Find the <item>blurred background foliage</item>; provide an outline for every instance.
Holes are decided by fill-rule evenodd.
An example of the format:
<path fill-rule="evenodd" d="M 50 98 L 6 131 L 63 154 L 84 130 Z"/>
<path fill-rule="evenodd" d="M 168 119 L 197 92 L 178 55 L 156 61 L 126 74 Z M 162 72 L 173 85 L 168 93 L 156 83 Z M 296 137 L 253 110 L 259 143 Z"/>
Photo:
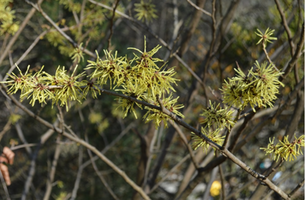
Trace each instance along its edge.
<path fill-rule="evenodd" d="M 111 10 L 94 4 L 90 1 L 76 0 L 44 0 L 41 7 L 56 24 L 78 44 L 83 43 L 83 47 L 102 56 L 104 48 L 117 51 L 120 56 L 132 57 L 132 51 L 127 51 L 128 46 L 143 49 L 144 34 L 147 39 L 147 50 L 151 49 L 161 42 L 150 33 L 155 34 L 173 47 L 172 52 L 176 52 L 191 22 L 194 9 L 187 1 L 166 0 L 156 1 L 120 0 L 116 10 L 133 18 L 137 23 L 123 18 L 118 14 L 113 15 Z M 287 37 L 281 24 L 281 18 L 273 1 L 252 0 L 254 1 L 240 1 L 226 33 L 220 42 L 220 47 L 208 68 L 205 83 L 209 90 L 214 92 L 213 101 L 219 101 L 221 87 L 224 79 L 233 76 L 236 61 L 245 72 L 253 66 L 255 60 L 261 62 L 265 60 L 261 46 L 256 45 L 258 39 L 255 33 L 256 29 L 265 30 L 269 27 L 276 30 L 277 41 L 267 47 L 269 55 L 278 68 L 282 69 L 291 57 L 288 48 Z M 81 138 L 88 138 L 89 143 L 101 150 L 108 146 L 129 126 L 128 130 L 122 138 L 104 154 L 135 181 L 138 173 L 137 168 L 141 154 L 139 134 L 144 135 L 151 124 L 145 124 L 141 117 L 136 120 L 132 114 L 123 119 L 123 113 L 117 107 L 117 98 L 103 94 L 94 99 L 89 96 L 81 104 L 74 103 L 68 113 L 63 109 L 65 123 Z M 36 12 L 20 35 L 9 53 L 9 58 L 4 59 L 0 68 L 0 73 L 3 78 L 11 66 L 10 58 L 14 64 L 38 36 L 40 41 L 18 66 L 24 72 L 29 64 L 34 72 L 38 70 L 44 65 L 47 73 L 54 73 L 58 66 L 64 66 L 68 69 L 73 65 L 70 55 L 74 48 L 40 13 Z M 81 165 L 90 159 L 86 149 L 64 138 L 58 143 L 56 133 L 40 148 L 36 161 L 36 171 L 27 199 L 42 199 L 45 189 L 45 183 L 49 173 L 56 145 L 62 144 L 57 168 L 50 199 L 63 200 L 71 194 Z M 4 95 L 0 95 L 0 116 L 1 146 L 10 146 L 10 141 L 37 143 L 42 135 L 47 131 L 45 127 L 7 101 Z M 281 140 L 293 111 L 293 105 L 272 123 L 265 126 L 260 133 L 237 153 L 238 157 L 255 170 L 262 171 L 264 163 L 269 160 L 259 148 L 267 146 L 269 136 L 274 136 Z M 201 68 L 212 38 L 212 22 L 209 16 L 203 14 L 189 44 L 188 49 L 182 58 L 196 73 Z M 33 155 L 23 149 L 15 150 L 15 162 L 9 169 L 12 179 L 12 185 L 8 188 L 12 200 L 21 198 Z M 76 200 L 113 199 L 94 171 L 90 162 L 82 171 L 79 187 Z M 239 168 L 227 161 L 224 166 L 227 191 L 232 191 L 246 183 L 253 183 L 236 194 L 233 199 L 247 199 L 258 185 L 247 173 L 241 173 Z M 96 163 L 100 172 L 119 199 L 133 199 L 134 191 L 123 179 L 99 159 Z M 280 169 L 282 176 L 278 181 L 282 189 L 290 191 L 304 178 L 303 157 L 291 162 L 286 162 Z M 280 1 L 293 36 L 299 34 L 302 27 L 304 11 L 303 3 L 295 0 Z M 181 139 L 176 135 L 171 144 L 161 171 L 156 181 L 158 182 L 164 175 L 188 153 Z M 208 102 L 204 95 L 204 90 L 200 88 L 185 114 L 185 121 L 197 128 L 201 119 L 200 114 Z M 176 91 L 181 103 L 185 103 L 193 78 L 183 65 L 178 63 L 176 78 L 180 79 Z M 39 116 L 53 123 L 58 119 L 59 107 L 48 105 L 31 107 L 26 99 L 23 104 Z M 9 7 L 15 11 L 15 20 L 21 23 L 32 7 L 24 1 L 10 1 Z M 295 76 L 292 72 L 285 80 L 277 105 L 283 103 L 296 84 Z M 167 130 L 162 126 L 154 133 L 158 135 L 153 151 L 150 169 L 153 169 Z M 138 7 L 144 2 L 149 2 L 154 5 L 152 15 L 148 20 L 140 19 Z M 216 1 L 216 21 L 221 20 L 232 1 Z M 174 185 L 181 181 L 190 163 L 185 161 L 174 174 L 178 175 L 167 181 Z M 150 194 L 152 199 L 172 199 L 174 194 L 165 187 Z M 165 60 L 171 66 L 174 59 L 164 47 L 154 56 Z M 297 61 L 298 77 L 304 77 L 304 56 Z M 244 133 L 249 133 L 253 127 L 265 120 L 268 116 L 263 116 L 252 121 Z M 2 35 L 0 37 L 1 53 L 12 35 Z M 83 71 L 87 64 L 86 60 L 94 60 L 89 56 L 84 54 L 85 59 L 79 63 L 78 71 Z M 107 0 L 96 1 L 113 9 L 115 1 Z M 296 130 L 297 134 L 304 134 L 303 116 Z M 204 9 L 211 12 L 211 0 L 205 2 Z M 177 32 L 177 37 L 173 38 L 175 23 L 181 25 Z M 25 140 L 19 134 L 16 124 L 21 127 Z M 137 110 L 138 116 L 143 116 L 144 111 Z M 202 191 L 198 191 L 194 196 L 202 196 Z M 219 193 L 215 193 L 214 199 L 219 199 Z M 0 188 L 0 194 L 4 198 L 4 191 Z M 190 134 L 186 132 L 186 137 L 190 140 Z M 33 153 L 37 147 L 31 147 Z M 174 11 L 178 13 L 176 20 Z M 278 199 L 274 195 L 271 199 Z M 193 195 L 190 199 L 196 199 Z M 6 131 L 4 127 L 9 127 Z"/>

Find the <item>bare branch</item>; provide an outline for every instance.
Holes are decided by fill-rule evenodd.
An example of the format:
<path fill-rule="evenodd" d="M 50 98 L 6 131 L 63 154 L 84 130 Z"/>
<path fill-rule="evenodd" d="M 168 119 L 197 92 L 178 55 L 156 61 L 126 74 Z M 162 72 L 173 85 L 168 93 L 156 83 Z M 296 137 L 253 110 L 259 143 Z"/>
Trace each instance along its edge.
<path fill-rule="evenodd" d="M 205 14 L 211 17 L 212 17 L 212 14 L 205 10 L 199 7 L 190 0 L 188 0 L 186 1 L 190 3 L 188 4 L 190 4 L 195 8 L 198 10 L 199 10 Z"/>
<path fill-rule="evenodd" d="M 47 181 L 46 186 L 46 191 L 43 199 L 46 200 L 48 200 L 50 197 L 52 189 L 52 184 L 54 180 L 56 169 L 58 161 L 61 151 L 61 147 L 62 143 L 61 145 L 60 143 L 56 145 L 56 147 L 53 160 L 51 166 L 51 167 Z M 59 142 L 61 137 L 59 134 L 57 137 L 57 142 Z"/>
<path fill-rule="evenodd" d="M 292 57 L 294 53 L 294 47 L 295 47 L 294 43 L 292 39 L 292 35 L 289 27 L 288 26 L 284 13 L 278 0 L 274 0 L 276 4 L 278 10 L 282 20 L 282 23 L 284 27 L 287 34 L 290 47 L 290 53 Z"/>
<path fill-rule="evenodd" d="M 176 164 L 162 179 L 156 184 L 154 186 L 150 191 L 149 193 L 151 193 L 157 189 L 161 183 L 165 181 L 168 177 L 170 175 L 177 170 L 177 168 L 181 166 L 190 156 L 190 154 L 187 155 Z"/>
<path fill-rule="evenodd" d="M 1 64 L 11 48 L 17 39 L 20 34 L 27 24 L 36 11 L 33 7 L 23 21 L 18 30 L 7 45 L 5 49 L 2 53 L 0 57 L 0 66 Z M 36 3 L 40 4 L 44 1 L 42 0 L 40 0 Z"/>
<path fill-rule="evenodd" d="M 284 78 L 280 78 L 280 81 L 282 81 L 290 72 L 294 66 L 301 55 L 302 54 L 302 50 L 304 43 L 305 39 L 304 41 L 305 36 L 304 31 L 305 27 L 304 29 L 304 23 L 302 24 L 302 28 L 301 35 L 299 41 L 297 45 L 297 47 L 294 54 L 288 63 L 287 66 L 285 66 L 283 70 L 284 72 Z"/>
<path fill-rule="evenodd" d="M 197 170 L 199 168 L 198 163 L 197 163 L 195 158 L 194 153 L 190 145 L 189 145 L 187 140 L 184 134 L 180 128 L 176 123 L 171 120 L 169 120 L 170 123 L 175 129 L 181 138 L 183 142 L 186 146 L 188 150 L 191 157 L 192 162 Z"/>
<path fill-rule="evenodd" d="M 304 178 L 303 181 L 300 182 L 289 194 L 290 197 L 292 197 L 296 191 L 300 189 L 300 188 L 304 186 Z"/>
<path fill-rule="evenodd" d="M 77 192 L 79 188 L 81 178 L 83 170 L 82 164 L 83 156 L 83 150 L 82 145 L 80 148 L 79 146 L 78 161 L 78 170 L 76 178 L 74 185 L 73 192 L 72 190 L 71 200 L 74 200 L 77 196 Z M 71 135 L 74 139 L 75 137 Z"/>
<path fill-rule="evenodd" d="M 39 12 L 40 12 L 43 17 L 52 24 L 53 27 L 67 40 L 74 46 L 72 47 L 79 48 L 83 51 L 83 52 L 94 58 L 96 58 L 96 55 L 92 52 L 87 49 L 85 49 L 82 47 L 80 48 L 80 46 L 69 36 L 59 28 L 56 24 L 42 9 L 39 5 L 35 4 L 28 0 L 24 0 L 29 4 L 32 5 L 33 9 L 34 8 Z"/>
<path fill-rule="evenodd" d="M 102 182 L 104 186 L 105 186 L 107 190 L 115 200 L 119 200 L 119 199 L 112 190 L 103 176 L 98 170 L 98 169 L 94 160 L 93 161 L 93 157 L 91 152 L 88 148 L 87 151 L 90 157 L 90 160 L 95 171 L 98 176 Z M 89 142 L 88 140 L 87 133 L 85 136 L 86 141 Z"/>
<path fill-rule="evenodd" d="M 7 186 L 3 177 L 2 173 L 0 171 L 0 177 L 3 189 L 5 194 L 6 200 L 11 200 Z M 0 165 L 3 165 L 1 162 Z"/>
<path fill-rule="evenodd" d="M 110 32 L 110 34 L 108 38 L 108 50 L 110 50 L 111 44 L 111 40 L 113 33 L 113 23 L 115 15 L 115 12 L 119 3 L 120 0 L 116 0 L 112 13 L 112 17 L 111 17 L 109 26 Z"/>

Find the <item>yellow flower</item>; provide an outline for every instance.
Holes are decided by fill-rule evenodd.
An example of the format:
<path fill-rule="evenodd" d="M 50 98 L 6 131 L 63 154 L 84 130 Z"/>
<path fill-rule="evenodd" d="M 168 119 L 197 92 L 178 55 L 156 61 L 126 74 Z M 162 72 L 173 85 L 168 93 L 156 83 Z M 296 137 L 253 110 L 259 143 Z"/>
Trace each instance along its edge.
<path fill-rule="evenodd" d="M 222 187 L 220 182 L 218 181 L 214 181 L 211 186 L 210 190 L 211 196 L 212 196 L 214 197 L 219 195 L 221 190 L 221 186 Z"/>
<path fill-rule="evenodd" d="M 262 42 L 264 49 L 266 46 L 267 42 L 272 43 L 271 39 L 272 40 L 277 40 L 277 38 L 276 37 L 272 37 L 272 36 L 274 32 L 274 30 L 270 30 L 268 27 L 266 31 L 264 32 L 266 33 L 262 33 L 258 28 L 256 34 L 256 35 L 260 37 L 259 41 L 256 43 L 258 44 Z"/>
<path fill-rule="evenodd" d="M 262 107 L 273 106 L 273 101 L 278 97 L 275 95 L 279 93 L 278 86 L 285 86 L 278 79 L 282 73 L 275 71 L 271 64 L 267 65 L 267 63 L 259 64 L 256 60 L 255 64 L 256 68 L 254 70 L 252 67 L 246 75 L 241 69 L 235 69 L 238 75 L 225 81 L 222 88 L 224 103 L 234 107 L 243 109 L 245 106 L 250 105 L 255 113 L 255 106 Z"/>
<path fill-rule="evenodd" d="M 295 140 L 289 143 L 288 136 L 285 136 L 282 141 L 278 141 L 280 142 L 275 145 L 274 142 L 274 138 L 272 139 L 269 138 L 269 143 L 267 147 L 268 148 L 259 148 L 266 152 L 266 154 L 271 154 L 275 155 L 273 157 L 274 160 L 278 161 L 279 159 L 280 158 L 286 161 L 288 160 L 289 161 L 293 160 L 298 156 L 303 154 L 302 151 L 301 147 L 305 145 L 304 135 L 303 135 L 299 137 L 300 138 L 295 137 Z"/>
<path fill-rule="evenodd" d="M 161 111 L 153 109 L 147 107 L 148 112 L 144 115 L 146 122 L 153 121 L 154 121 L 155 125 L 158 126 L 162 120 L 166 128 L 167 126 L 167 122 L 170 117 Z M 183 105 L 181 104 L 174 105 L 177 103 L 179 97 L 178 97 L 174 99 L 172 98 L 172 94 L 170 94 L 170 96 L 166 98 L 162 99 L 162 103 L 164 107 L 170 111 L 178 116 L 183 118 L 185 116 L 177 110 L 183 108 Z M 159 106 L 159 104 L 157 100 L 155 99 L 152 104 Z"/>
<path fill-rule="evenodd" d="M 157 18 L 156 12 L 155 5 L 150 2 L 146 3 L 142 0 L 140 1 L 142 2 L 135 4 L 135 9 L 134 9 L 137 13 L 136 15 L 137 19 L 142 21 L 144 22 L 145 20 L 149 22 L 153 20 L 155 18 Z"/>
<path fill-rule="evenodd" d="M 212 130 L 201 127 L 201 133 L 211 140 L 212 141 L 218 144 L 218 145 L 222 145 L 224 140 L 224 134 L 223 137 L 220 133 L 221 129 Z M 194 150 L 195 150 L 200 147 L 207 151 L 210 145 L 206 142 L 206 140 L 200 137 L 193 133 L 190 134 L 192 134 L 191 136 L 193 141 L 192 146 Z M 216 150 L 215 147 L 214 150 Z"/>
<path fill-rule="evenodd" d="M 214 124 L 217 128 L 221 128 L 225 127 L 229 129 L 234 126 L 235 123 L 234 122 L 232 119 L 232 115 L 234 111 L 227 107 L 223 108 L 220 107 L 220 103 L 219 105 L 218 103 L 216 107 L 210 100 L 210 106 L 206 109 L 204 109 L 202 114 L 200 115 L 204 117 L 204 120 L 200 123 L 206 125 L 206 127 L 210 127 Z"/>

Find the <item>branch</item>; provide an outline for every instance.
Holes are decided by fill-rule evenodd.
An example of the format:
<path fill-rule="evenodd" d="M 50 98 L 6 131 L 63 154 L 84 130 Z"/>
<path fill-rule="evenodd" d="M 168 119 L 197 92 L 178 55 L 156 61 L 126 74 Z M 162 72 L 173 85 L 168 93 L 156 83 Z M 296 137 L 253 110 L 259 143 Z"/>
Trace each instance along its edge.
<path fill-rule="evenodd" d="M 105 187 L 106 187 L 107 190 L 110 194 L 115 200 L 119 200 L 119 199 L 112 190 L 103 176 L 98 170 L 98 169 L 94 160 L 93 161 L 93 157 L 91 152 L 88 148 L 87 150 L 88 154 L 89 154 L 92 165 L 96 173 Z M 88 143 L 88 138 L 86 140 Z"/>
<path fill-rule="evenodd" d="M 191 157 L 192 162 L 197 170 L 199 167 L 197 162 L 196 161 L 193 150 L 189 144 L 188 143 L 187 139 L 184 134 L 180 128 L 176 123 L 171 120 L 169 120 L 170 124 L 174 127 L 177 132 L 186 146 L 188 150 Z"/>
<path fill-rule="evenodd" d="M 73 192 L 72 190 L 71 199 L 69 200 L 74 200 L 77 196 L 77 192 L 79 188 L 80 182 L 81 177 L 83 169 L 81 166 L 82 166 L 83 153 L 82 146 L 80 146 L 79 149 L 78 164 L 79 166 L 76 179 L 74 185 Z M 75 137 L 71 135 L 74 139 Z"/>
<path fill-rule="evenodd" d="M 205 10 L 199 7 L 190 0 L 188 0 L 186 1 L 190 4 L 196 9 L 211 17 L 212 17 L 212 14 Z"/>
<path fill-rule="evenodd" d="M 120 0 L 116 0 L 112 13 L 112 15 L 109 26 L 110 32 L 110 34 L 108 38 L 108 51 L 110 50 L 111 44 L 111 38 L 113 34 L 113 21 L 115 16 L 115 12 L 119 3 Z"/>
<path fill-rule="evenodd" d="M 25 27 L 27 23 L 28 23 L 30 19 L 34 14 L 36 11 L 33 7 L 23 21 L 18 30 L 14 35 L 6 47 L 0 58 L 0 64 L 1 64 L 9 51 L 15 42 L 22 31 Z M 37 3 L 37 4 L 41 4 L 43 0 L 39 0 Z"/>
<path fill-rule="evenodd" d="M 50 197 L 52 189 L 52 184 L 54 180 L 56 169 L 59 157 L 61 152 L 61 148 L 62 144 L 57 144 L 56 147 L 53 160 L 52 163 L 51 168 L 48 179 L 47 180 L 46 187 L 46 191 L 43 199 L 46 200 L 48 200 Z M 58 143 L 60 139 L 60 135 L 58 135 L 57 140 Z"/>
<path fill-rule="evenodd" d="M 288 26 L 284 13 L 278 0 L 274 0 L 276 4 L 278 10 L 282 20 L 282 23 L 284 27 L 287 34 L 290 47 L 290 52 L 291 56 L 293 56 L 294 48 L 295 46 L 292 39 L 292 35 L 289 27 Z"/>
<path fill-rule="evenodd" d="M 288 140 L 290 141 L 295 138 L 293 137 L 296 129 L 297 129 L 299 122 L 302 116 L 304 116 L 304 94 L 303 92 L 299 92 L 293 113 L 286 129 L 286 131 L 285 135 L 288 135 Z"/>
<path fill-rule="evenodd" d="M 190 154 L 187 154 L 184 158 L 180 160 L 180 162 L 175 165 L 160 181 L 156 184 L 154 186 L 149 192 L 149 194 L 151 193 L 158 188 L 161 183 L 165 181 L 168 177 L 170 175 L 187 160 L 190 156 Z"/>
<path fill-rule="evenodd" d="M 173 113 L 166 109 L 160 100 L 159 101 L 161 107 L 158 107 L 131 97 L 120 94 L 100 88 L 99 89 L 101 92 L 111 94 L 109 95 L 119 96 L 155 109 L 161 111 L 172 118 L 175 121 L 184 127 L 193 132 L 200 137 L 205 140 L 213 147 L 221 152 L 224 156 L 229 158 L 238 165 L 254 177 L 265 183 L 272 189 L 279 193 L 283 198 L 287 199 L 284 193 L 271 182 L 262 175 L 259 174 L 253 170 L 244 163 L 239 160 L 239 159 L 226 149 L 224 149 L 220 146 L 209 139 L 199 131 L 191 126 L 185 122 L 180 118 Z M 128 183 L 144 197 L 149 198 L 142 189 L 138 186 L 121 170 L 109 160 L 94 147 L 84 141 L 80 139 L 75 137 L 69 133 L 63 132 L 63 134 L 66 137 L 72 140 L 81 144 L 95 153 L 105 162 L 113 169 L 124 178 L 127 183 Z M 16 104 L 31 116 L 35 117 L 43 124 L 44 124 L 49 128 L 53 126 L 47 122 L 34 114 L 17 101 L 12 95 L 8 95 L 13 101 Z M 57 127 L 53 127 L 54 131 L 61 132 Z M 253 113 L 247 116 L 250 119 L 255 115 Z M 248 120 L 245 120 L 244 124 L 247 124 Z M 243 130 L 243 125 L 239 130 Z"/>
<path fill-rule="evenodd" d="M 3 79 L 3 81 L 5 81 L 11 73 L 21 62 L 30 52 L 36 45 L 41 39 L 48 31 L 46 31 L 42 32 L 39 36 L 38 35 L 34 41 L 28 48 L 19 58 L 10 68 L 9 71 L 8 71 Z"/>
<path fill-rule="evenodd" d="M 25 1 L 38 11 L 39 11 L 44 18 L 51 23 L 54 28 L 67 40 L 76 48 L 80 48 L 83 52 L 90 56 L 94 58 L 96 58 L 96 55 L 92 52 L 87 49 L 84 48 L 79 46 L 74 40 L 59 28 L 56 24 L 42 9 L 39 5 L 35 4 L 28 0 L 25 0 Z"/>
<path fill-rule="evenodd" d="M 62 132 L 62 130 L 43 119 L 35 114 L 24 106 L 11 95 L 8 95 L 14 103 L 26 113 L 30 116 L 34 118 L 42 124 L 51 129 L 59 133 L 62 133 L 62 135 L 77 143 L 78 143 L 85 147 L 89 149 L 93 152 L 100 158 L 116 172 L 134 189 L 141 194 L 142 197 L 146 200 L 150 199 L 147 195 L 143 190 L 142 188 L 137 185 L 127 176 L 125 172 L 120 169 L 112 162 L 95 148 L 95 147 L 80 139 L 75 137 L 72 135 L 66 132 Z M 26 196 L 24 194 L 22 200 L 25 200 Z M 5 86 L 1 83 L 1 87 L 5 88 Z M 34 174 L 34 170 L 33 172 L 30 172 L 30 174 Z M 32 162 L 35 161 L 33 158 Z M 32 164 L 35 166 L 35 163 Z"/>
<path fill-rule="evenodd" d="M 160 103 L 161 107 L 157 107 L 152 105 L 145 102 L 146 106 L 147 105 L 151 107 L 156 107 L 156 108 L 169 116 L 178 123 L 193 132 L 200 137 L 206 140 L 210 145 L 218 150 L 226 157 L 227 157 L 247 172 L 254 177 L 267 184 L 271 189 L 275 191 L 279 194 L 286 199 L 290 199 L 281 189 L 276 186 L 268 179 L 253 170 L 235 156 L 229 151 L 227 149 L 223 149 L 217 144 L 212 141 L 196 129 L 191 126 L 176 116 L 176 115 L 165 108 L 162 103 Z M 146 199 L 151 199 L 147 195 L 142 188 L 135 184 L 125 173 L 125 172 L 120 169 L 106 157 L 98 151 L 95 147 L 80 139 L 75 137 L 67 132 L 64 132 L 60 129 L 54 126 L 48 122 L 36 115 L 28 109 L 15 99 L 12 95 L 8 95 L 16 105 L 26 112 L 29 115 L 33 117 L 41 123 L 49 128 L 50 128 L 59 133 L 62 133 L 63 135 L 71 140 L 76 142 L 84 146 L 89 149 L 97 155 L 116 172 L 123 177 L 124 180 L 137 191 Z M 145 103 L 134 98 L 130 97 L 110 91 L 108 91 L 109 94 L 121 96 L 128 99 L 136 101 L 140 103 Z M 105 92 L 107 90 L 100 89 L 101 92 Z M 6 87 L 1 83 L 4 89 Z"/>
<path fill-rule="evenodd" d="M 283 198 L 287 200 L 291 198 L 271 181 L 269 179 L 262 175 L 256 172 L 240 160 L 236 157 L 230 152 L 226 149 L 220 152 L 222 152 L 222 153 L 236 164 L 242 168 L 242 169 L 255 178 L 266 184 L 268 187 L 276 192 Z"/>
<path fill-rule="evenodd" d="M 31 148 L 29 148 L 28 143 L 25 138 L 23 132 L 19 123 L 18 121 L 15 125 L 18 136 L 22 142 L 26 145 L 25 147 L 28 154 L 30 155 L 32 152 Z"/>
<path fill-rule="evenodd" d="M 152 31 L 148 26 L 143 24 L 139 22 L 133 18 L 117 10 L 115 10 L 115 13 L 125 18 L 138 25 L 145 30 L 155 37 L 161 44 L 163 46 L 169 50 L 170 52 L 171 50 L 171 49 L 169 45 L 161 38 Z M 182 59 L 182 58 L 175 53 L 171 55 L 173 56 L 188 70 L 201 85 L 203 85 L 203 84 L 200 77 L 196 75 L 196 74 Z M 96 5 L 112 11 L 113 9 L 110 7 L 101 3 L 97 2 L 93 0 L 87 0 L 90 2 Z"/>
<path fill-rule="evenodd" d="M 0 142 L 5 133 L 11 129 L 11 123 L 9 119 L 7 122 L 0 133 Z"/>
<path fill-rule="evenodd" d="M 300 182 L 289 194 L 290 197 L 292 197 L 294 193 L 302 187 L 304 186 L 304 178 L 303 181 Z"/>
<path fill-rule="evenodd" d="M 0 178 L 3 188 L 5 194 L 6 200 L 11 200 L 8 190 L 8 189 L 3 176 L 1 172 L 0 173 Z M 3 165 L 3 163 L 0 163 L 0 165 Z"/>
<path fill-rule="evenodd" d="M 302 50 L 304 43 L 304 37 L 305 39 L 304 31 L 305 27 L 304 26 L 304 22 L 302 25 L 302 30 L 299 42 L 298 42 L 296 50 L 294 54 L 288 63 L 287 66 L 285 66 L 283 70 L 284 72 L 283 76 L 285 77 L 283 79 L 281 76 L 279 80 L 281 81 L 289 74 L 293 67 L 294 66 L 301 55 L 302 54 Z"/>
<path fill-rule="evenodd" d="M 24 188 L 23 194 L 22 195 L 21 200 L 25 200 L 26 198 L 26 196 L 32 183 L 33 177 L 35 175 L 36 161 L 37 155 L 41 147 L 47 140 L 47 139 L 51 137 L 54 132 L 53 129 L 50 129 L 44 133 L 40 138 L 40 140 L 36 147 L 35 151 L 32 155 L 32 159 L 31 160 L 29 174 L 26 181 Z M 51 124 L 52 128 L 54 126 L 57 126 L 58 122 L 57 120 L 53 125 Z M 14 148 L 18 149 L 19 146 L 15 147 Z M 16 103 L 15 104 L 20 108 Z M 21 105 L 20 102 L 19 104 Z M 36 116 L 34 113 L 33 114 Z"/>
<path fill-rule="evenodd" d="M 223 200 L 227 199 L 226 198 L 225 187 L 226 189 L 225 183 L 225 179 L 221 165 L 218 166 L 219 170 L 219 174 L 221 183 L 221 196 Z"/>

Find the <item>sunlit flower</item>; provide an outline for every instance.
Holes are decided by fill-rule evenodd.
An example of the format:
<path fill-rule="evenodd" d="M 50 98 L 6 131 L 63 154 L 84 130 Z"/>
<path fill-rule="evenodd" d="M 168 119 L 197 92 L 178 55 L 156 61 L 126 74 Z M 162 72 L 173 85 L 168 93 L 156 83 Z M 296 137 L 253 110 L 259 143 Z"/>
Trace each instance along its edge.
<path fill-rule="evenodd" d="M 212 130 L 210 129 L 206 129 L 202 127 L 200 132 L 212 141 L 219 145 L 222 145 L 224 140 L 225 135 L 221 135 L 220 133 L 221 129 Z M 200 137 L 197 135 L 193 133 L 192 132 L 192 137 L 193 143 L 192 141 L 192 146 L 194 150 L 198 149 L 200 147 L 207 151 L 210 145 L 209 144 L 204 138 Z M 213 146 L 214 150 L 217 150 L 214 148 Z"/>
<path fill-rule="evenodd" d="M 285 85 L 278 80 L 282 73 L 275 71 L 272 65 L 267 65 L 267 63 L 263 63 L 261 66 L 256 60 L 255 66 L 257 67 L 254 70 L 252 67 L 246 75 L 241 69 L 235 69 L 238 75 L 225 81 L 222 88 L 224 103 L 234 107 L 243 109 L 245 106 L 250 105 L 254 112 L 256 106 L 261 107 L 273 106 L 273 101 L 278 98 L 276 96 L 279 92 L 278 88 Z"/>
<path fill-rule="evenodd" d="M 227 107 L 225 108 L 221 108 L 219 103 L 215 106 L 210 100 L 210 106 L 206 109 L 204 109 L 202 114 L 200 115 L 204 117 L 204 120 L 200 122 L 207 127 L 211 127 L 213 125 L 218 128 L 222 128 L 225 127 L 229 129 L 234 126 L 235 123 L 234 122 L 232 119 L 232 115 L 234 111 L 235 110 L 231 110 Z"/>
<path fill-rule="evenodd" d="M 155 126 L 159 126 L 159 125 L 162 120 L 166 128 L 167 126 L 167 122 L 170 117 L 161 111 L 150 108 L 147 107 L 146 109 L 148 110 L 146 114 L 144 116 L 146 122 L 153 121 L 157 125 Z M 176 104 L 178 100 L 179 97 L 173 99 L 171 94 L 169 97 L 162 99 L 162 103 L 164 107 L 170 111 L 178 116 L 183 118 L 184 117 L 183 114 L 178 111 L 180 109 L 184 107 L 182 104 Z M 156 99 L 153 104 L 157 106 L 159 105 L 158 101 Z"/>
<path fill-rule="evenodd" d="M 273 154 L 273 159 L 277 161 L 281 158 L 282 159 L 286 161 L 288 160 L 289 161 L 293 160 L 298 156 L 303 154 L 302 151 L 301 147 L 305 146 L 304 134 L 298 138 L 296 137 L 295 136 L 295 140 L 289 143 L 288 136 L 284 136 L 283 140 L 279 141 L 275 146 L 274 142 L 274 138 L 272 139 L 269 138 L 269 143 L 267 147 L 268 148 L 259 148 L 266 152 L 266 154 Z"/>
<path fill-rule="evenodd" d="M 267 43 L 267 42 L 272 43 L 272 40 L 277 40 L 277 38 L 276 37 L 272 37 L 272 36 L 274 32 L 274 30 L 270 30 L 268 27 L 266 31 L 264 32 L 266 33 L 262 33 L 258 28 L 256 34 L 256 35 L 260 37 L 259 41 L 256 43 L 258 44 L 262 42 L 264 48 L 266 47 Z"/>

